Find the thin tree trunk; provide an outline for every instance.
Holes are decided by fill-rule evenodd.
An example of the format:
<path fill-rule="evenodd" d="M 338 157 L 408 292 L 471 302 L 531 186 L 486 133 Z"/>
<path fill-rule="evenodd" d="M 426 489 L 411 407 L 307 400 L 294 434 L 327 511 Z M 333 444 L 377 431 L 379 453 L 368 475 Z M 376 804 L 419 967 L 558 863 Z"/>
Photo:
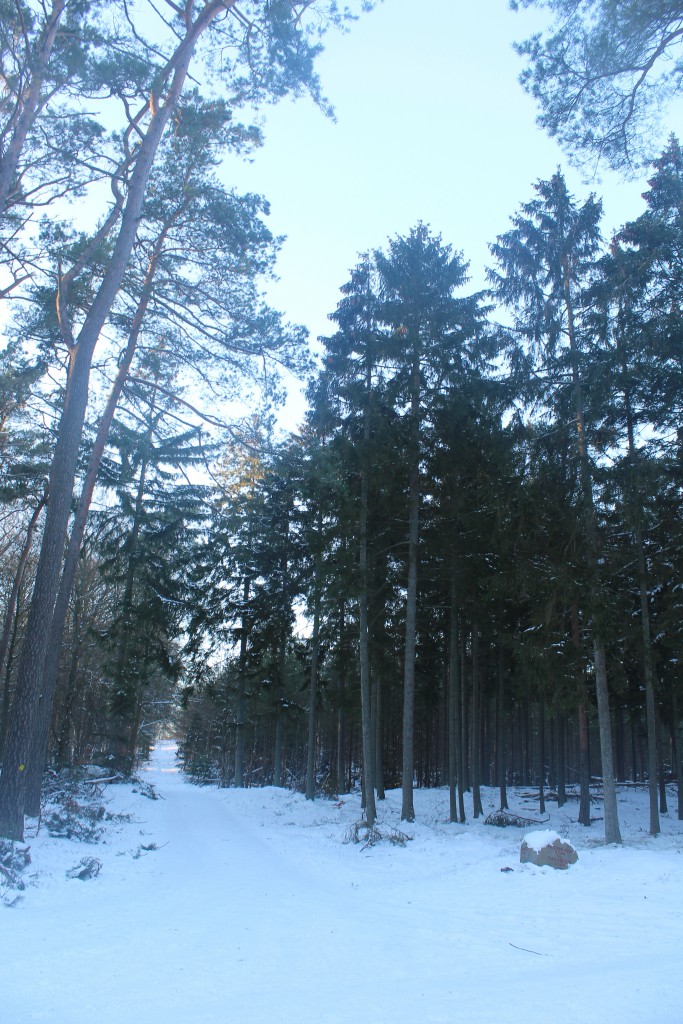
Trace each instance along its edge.
<path fill-rule="evenodd" d="M 346 735 L 345 724 L 345 710 L 341 705 L 337 712 L 337 737 L 336 760 L 337 788 L 338 796 L 346 792 L 346 779 L 345 756 Z M 344 680 L 340 674 L 339 681 L 339 690 L 343 694 L 344 686 Z"/>
<path fill-rule="evenodd" d="M 420 450 L 420 366 L 418 342 L 416 339 L 413 359 L 411 412 L 413 433 L 409 493 L 408 575 L 407 580 L 403 707 L 403 755 L 401 820 L 412 822 L 415 818 L 413 790 L 414 784 L 414 712 L 418 559 L 420 488 L 419 466 Z"/>
<path fill-rule="evenodd" d="M 558 808 L 563 806 L 567 802 L 566 789 L 566 772 L 565 767 L 566 755 L 565 732 L 566 727 L 564 714 L 558 712 L 556 716 L 556 739 L 557 761 L 557 798 Z"/>
<path fill-rule="evenodd" d="M 450 822 L 458 822 L 459 816 L 457 790 L 460 789 L 462 799 L 462 776 L 458 774 L 461 759 L 460 742 L 461 737 L 460 718 L 460 659 L 457 596 L 457 581 L 455 564 L 451 567 L 449 623 L 449 643 L 448 744 L 449 764 L 448 762 Z"/>
<path fill-rule="evenodd" d="M 602 637 L 597 634 L 594 637 L 594 656 L 596 676 L 596 685 L 598 708 L 598 719 L 603 780 L 605 827 L 605 840 L 607 844 L 620 844 L 621 840 L 618 818 L 612 747 L 605 649 Z"/>
<path fill-rule="evenodd" d="M 658 770 L 659 798 L 659 811 L 664 814 L 668 812 L 665 774 L 664 751 L 664 746 L 661 727 L 660 716 L 656 714 L 656 730 Z"/>
<path fill-rule="evenodd" d="M 588 724 L 585 696 L 580 701 L 578 707 L 580 762 L 579 770 L 580 784 L 579 823 L 585 826 L 590 826 L 591 822 L 590 806 L 591 802 L 590 791 L 590 758 Z"/>
<path fill-rule="evenodd" d="M 4 678 L 2 709 L 2 719 L 0 723 L 0 759 L 4 751 L 5 740 L 9 715 L 12 671 L 19 629 L 19 624 L 21 601 L 21 591 L 18 596 L 18 601 L 11 634 L 8 645 Z"/>
<path fill-rule="evenodd" d="M 479 630 L 477 622 L 472 624 L 472 709 L 471 713 L 472 721 L 472 783 L 473 805 L 473 818 L 478 818 L 483 812 L 480 789 L 481 749 L 481 690 L 479 647 Z"/>
<path fill-rule="evenodd" d="M 246 711 L 246 677 L 248 624 L 246 610 L 249 599 L 250 587 L 250 579 L 246 576 L 243 582 L 243 609 L 241 618 L 240 639 L 240 648 L 238 666 L 238 682 L 235 751 L 235 772 L 234 785 L 238 788 L 244 788 L 245 723 Z M 248 543 L 251 544 L 251 530 L 250 528 Z"/>
<path fill-rule="evenodd" d="M 617 782 L 624 782 L 626 779 L 624 755 L 624 723 L 623 708 L 620 703 L 615 707 L 614 716 L 614 736 L 615 758 L 615 771 Z"/>
<path fill-rule="evenodd" d="M 33 513 L 29 523 L 14 578 L 5 614 L 2 633 L 0 640 L 0 671 L 1 673 L 8 651 L 19 600 L 19 596 L 26 566 L 32 546 L 34 533 L 39 518 L 47 499 L 47 492 L 44 492 Z M 3 704 L 3 712 L 2 725 L 0 729 L 0 755 L 2 750 L 7 720 L 7 710 Z"/>
<path fill-rule="evenodd" d="M 361 482 L 361 502 L 359 532 L 359 559 L 360 581 L 359 608 L 359 644 L 362 751 L 365 819 L 370 827 L 376 821 L 376 812 L 374 778 L 374 750 L 372 725 L 373 715 L 371 695 L 368 610 L 368 552 L 369 470 L 368 466 L 370 430 L 369 416 L 366 409 L 364 413 L 364 463 Z M 371 384 L 371 369 L 369 363 L 366 367 L 366 398 L 368 398 Z"/>
<path fill-rule="evenodd" d="M 345 731 L 345 688 L 346 682 L 344 657 L 337 657 L 335 665 L 335 680 L 337 700 L 335 749 L 336 771 L 336 790 L 338 796 L 345 791 L 345 746 L 346 742 Z M 343 598 L 339 602 L 339 627 L 340 647 L 343 651 L 346 634 L 345 604 Z"/>
<path fill-rule="evenodd" d="M 528 699 L 525 695 L 522 700 L 521 715 L 522 723 L 522 784 L 529 786 L 532 780 L 530 776 L 531 768 L 530 731 L 529 718 L 529 703 Z"/>
<path fill-rule="evenodd" d="M 308 727 L 306 780 L 305 796 L 307 800 L 314 800 L 316 790 L 316 776 L 315 772 L 316 758 L 318 669 L 319 651 L 321 567 L 319 554 L 316 559 L 314 586 L 314 598 L 313 621 L 311 640 L 311 656 L 309 698 Z M 319 528 L 322 525 L 319 519 Z"/>
<path fill-rule="evenodd" d="M 539 810 L 541 814 L 545 814 L 546 809 L 544 788 L 545 780 L 545 712 L 544 697 L 541 695 L 539 703 L 539 774 Z"/>
<path fill-rule="evenodd" d="M 578 682 L 578 696 L 579 770 L 580 798 L 578 822 L 585 826 L 590 826 L 591 822 L 590 805 L 591 801 L 590 792 L 590 756 L 587 709 L 587 697 L 583 664 L 578 604 L 573 602 L 571 608 L 571 631 L 576 660 L 576 670 Z"/>
<path fill-rule="evenodd" d="M 374 730 L 373 728 L 374 746 L 374 777 L 376 796 L 378 800 L 385 800 L 383 753 L 383 745 L 382 741 L 383 731 L 382 708 L 382 683 L 379 673 L 375 672 L 372 676 Z"/>
<path fill-rule="evenodd" d="M 280 641 L 280 649 L 278 669 L 278 699 L 276 711 L 274 758 L 274 786 L 279 787 L 283 785 L 282 778 L 285 724 L 284 704 L 285 698 L 286 652 L 286 638 L 283 634 Z"/>
<path fill-rule="evenodd" d="M 675 775 L 677 782 L 677 804 L 678 820 L 683 820 L 683 752 L 682 748 L 677 696 L 674 690 L 671 695 L 672 709 L 672 749 L 675 766 Z"/>
<path fill-rule="evenodd" d="M 508 809 L 506 782 L 507 770 L 506 714 L 505 699 L 505 662 L 502 641 L 499 640 L 498 649 L 497 683 L 496 700 L 496 779 L 499 790 L 500 810 Z"/>
<path fill-rule="evenodd" d="M 468 688 L 466 684 L 466 668 L 465 645 L 464 641 L 461 645 L 460 658 L 460 671 L 459 675 L 461 695 L 461 741 L 460 745 L 461 755 L 461 762 L 459 774 L 460 783 L 459 790 L 461 796 L 464 791 L 470 792 L 469 749 L 468 703 Z M 461 808 L 461 820 L 464 820 L 464 809 Z"/>

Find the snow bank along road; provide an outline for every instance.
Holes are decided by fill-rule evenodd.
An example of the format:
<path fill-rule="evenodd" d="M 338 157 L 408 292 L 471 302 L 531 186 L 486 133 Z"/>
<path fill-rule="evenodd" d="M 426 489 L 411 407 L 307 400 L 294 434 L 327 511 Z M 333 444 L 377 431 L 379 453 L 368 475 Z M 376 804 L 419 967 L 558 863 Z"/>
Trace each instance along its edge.
<path fill-rule="evenodd" d="M 447 794 L 444 790 L 416 792 L 417 823 L 400 826 L 400 793 L 394 791 L 380 808 L 381 819 L 413 837 L 404 848 L 385 843 L 364 851 L 342 841 L 349 826 L 361 817 L 358 796 L 349 796 L 339 805 L 276 789 L 222 790 L 192 786 L 175 770 L 174 747 L 160 743 L 145 776 L 164 798 L 153 801 L 123 785 L 107 787 L 107 810 L 130 814 L 133 821 L 112 826 L 104 844 L 95 847 L 47 836 L 42 828 L 31 842 L 33 883 L 16 907 L 0 907 L 0 1024 L 350 1024 L 522 1024 L 683 1024 L 681 957 L 683 934 L 683 823 L 665 815 L 661 838 L 646 836 L 646 793 L 627 792 L 620 801 L 625 847 L 605 849 L 599 835 L 574 824 L 576 804 L 553 810 L 548 826 L 571 836 L 580 861 L 566 872 L 518 864 L 521 830 L 447 824 Z M 99 877 L 86 882 L 66 879 L 66 871 L 86 855 L 96 855 L 104 864 Z M 539 817 L 521 791 L 510 805 L 517 814 Z M 495 808 L 495 791 L 485 791 L 485 813 Z"/>

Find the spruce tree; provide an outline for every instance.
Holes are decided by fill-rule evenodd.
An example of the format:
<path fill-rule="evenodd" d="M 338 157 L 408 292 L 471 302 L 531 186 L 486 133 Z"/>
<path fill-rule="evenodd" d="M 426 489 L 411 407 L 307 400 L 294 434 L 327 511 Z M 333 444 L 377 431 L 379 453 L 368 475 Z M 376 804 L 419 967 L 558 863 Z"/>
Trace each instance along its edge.
<path fill-rule="evenodd" d="M 586 373 L 585 349 L 589 339 L 586 326 L 584 297 L 600 244 L 601 205 L 593 196 L 579 206 L 569 192 L 560 170 L 549 180 L 535 183 L 536 197 L 522 207 L 512 219 L 513 227 L 490 247 L 500 269 L 489 271 L 495 294 L 515 312 L 516 325 L 528 348 L 529 367 L 544 387 L 539 399 L 551 401 L 570 389 L 575 430 L 576 458 L 581 498 L 580 522 L 585 544 L 584 556 L 590 580 L 586 602 L 591 617 L 605 805 L 605 834 L 607 843 L 620 843 L 613 761 L 607 670 L 605 627 L 601 593 L 600 542 L 585 405 Z"/>

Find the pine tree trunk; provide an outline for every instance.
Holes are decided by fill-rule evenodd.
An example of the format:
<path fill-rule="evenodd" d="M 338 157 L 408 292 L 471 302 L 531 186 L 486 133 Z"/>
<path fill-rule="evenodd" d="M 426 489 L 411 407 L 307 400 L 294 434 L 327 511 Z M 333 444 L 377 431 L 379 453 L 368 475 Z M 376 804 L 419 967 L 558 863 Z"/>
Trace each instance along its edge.
<path fill-rule="evenodd" d="M 5 613 L 2 634 L 0 638 L 0 672 L 2 671 L 8 651 L 14 623 L 16 617 L 21 587 L 27 562 L 29 557 L 38 520 L 47 500 L 47 492 L 44 492 L 33 513 L 27 529 L 26 535 L 19 559 Z M 2 736 L 4 737 L 6 718 L 3 714 L 2 727 Z M 3 746 L 0 742 L 0 754 Z"/>
<path fill-rule="evenodd" d="M 545 709 L 543 696 L 541 696 L 539 703 L 539 768 L 538 772 L 539 782 L 539 810 L 541 814 L 545 814 L 546 809 L 544 788 L 545 778 Z"/>
<path fill-rule="evenodd" d="M 472 628 L 472 708 L 471 712 L 472 724 L 472 783 L 473 805 L 473 818 L 478 818 L 483 812 L 480 789 L 481 749 L 481 689 L 479 654 L 479 631 L 477 623 L 473 623 Z"/>
<path fill-rule="evenodd" d="M 279 692 L 276 710 L 274 755 L 274 772 L 273 785 L 280 788 L 283 784 L 282 777 L 285 722 L 283 703 L 285 696 L 285 663 L 286 653 L 283 639 L 280 657 L 279 672 Z"/>
<path fill-rule="evenodd" d="M 9 715 L 10 704 L 12 671 L 14 660 L 14 655 L 17 645 L 22 598 L 21 587 L 18 596 L 11 634 L 7 648 L 5 666 L 2 705 L 2 718 L 0 722 L 0 762 L 3 756 Z"/>
<path fill-rule="evenodd" d="M 385 800 L 383 750 L 382 685 L 379 673 L 375 672 L 372 679 L 373 698 L 372 700 L 374 723 L 373 735 L 374 739 L 374 777 L 376 796 L 377 800 Z"/>
<path fill-rule="evenodd" d="M 413 361 L 411 414 L 412 420 L 412 446 L 409 493 L 408 575 L 407 580 L 403 707 L 403 755 L 401 820 L 412 822 L 415 818 L 413 793 L 414 781 L 414 711 L 418 560 L 420 487 L 419 469 L 420 447 L 420 371 L 419 352 L 416 341 Z"/>
<path fill-rule="evenodd" d="M 556 716 L 556 738 L 557 760 L 557 786 L 558 808 L 563 806 L 567 802 L 566 789 L 566 774 L 565 765 L 566 757 L 565 728 L 566 728 L 564 715 L 558 712 Z"/>
<path fill-rule="evenodd" d="M 460 671 L 459 675 L 461 695 L 461 741 L 460 746 L 462 762 L 460 766 L 459 777 L 460 782 L 459 793 L 470 792 L 469 749 L 468 694 L 468 687 L 466 683 L 466 669 L 465 642 L 460 644 Z M 464 820 L 464 809 L 460 817 Z"/>
<path fill-rule="evenodd" d="M 650 632 L 649 600 L 647 574 L 642 533 L 638 524 L 635 539 L 638 560 L 641 615 L 641 628 L 643 643 L 643 662 L 646 698 L 646 714 L 648 761 L 648 780 L 650 819 L 650 834 L 657 835 L 661 831 L 657 803 L 657 729 L 654 686 L 654 674 Z"/>
<path fill-rule="evenodd" d="M 374 784 L 375 754 L 373 739 L 373 711 L 371 697 L 368 607 L 368 533 L 369 491 L 368 468 L 366 464 L 363 469 L 361 484 L 361 495 L 359 553 L 360 585 L 359 604 L 359 644 L 362 748 L 362 772 L 365 801 L 365 817 L 369 826 L 373 826 L 376 819 L 375 789 Z M 364 448 L 367 456 L 370 433 L 369 419 L 366 411 L 364 418 Z M 370 381 L 366 381 L 366 389 L 369 389 Z"/>
<path fill-rule="evenodd" d="M 590 807 L 591 803 L 590 790 L 590 759 L 588 721 L 585 696 L 582 696 L 578 706 L 578 716 L 580 759 L 579 771 L 580 791 L 579 813 L 578 818 L 579 823 L 585 826 L 590 826 L 591 822 Z"/>
<path fill-rule="evenodd" d="M 615 707 L 614 716 L 614 737 L 615 759 L 615 771 L 617 782 L 624 782 L 626 778 L 624 756 L 624 725 L 623 708 L 620 703 Z"/>
<path fill-rule="evenodd" d="M 621 843 L 621 838 L 618 819 L 615 778 L 614 774 L 606 663 L 604 643 L 600 635 L 594 635 L 594 652 L 598 714 L 603 782 L 605 829 L 605 840 L 607 844 Z"/>
<path fill-rule="evenodd" d="M 457 789 L 460 789 L 462 799 L 462 777 L 459 773 L 459 765 L 461 760 L 460 741 L 461 734 L 460 721 L 460 680 L 459 669 L 460 659 L 457 596 L 457 581 L 455 564 L 451 568 L 449 622 L 449 652 L 448 735 L 449 820 L 456 823 L 459 819 Z"/>
<path fill-rule="evenodd" d="M 672 745 L 673 757 L 675 765 L 674 771 L 677 782 L 677 806 L 678 820 L 683 820 L 683 745 L 681 742 L 681 736 L 677 696 L 675 690 L 671 693 L 672 711 Z"/>
<path fill-rule="evenodd" d="M 660 716 L 656 713 L 656 731 L 658 770 L 659 798 L 659 811 L 664 814 L 668 812 L 665 775 L 664 752 L 664 746 L 661 727 Z"/>
<path fill-rule="evenodd" d="M 314 606 L 313 623 L 311 639 L 311 654 L 308 723 L 306 783 L 305 795 L 307 800 L 314 800 L 316 790 L 316 772 L 317 704 L 319 647 L 321 567 L 319 555 L 317 556 L 314 583 Z"/>
<path fill-rule="evenodd" d="M 345 718 L 345 712 L 343 708 L 339 708 L 337 714 L 336 753 L 337 795 L 347 792 L 346 785 L 346 775 L 345 752 L 346 739 Z"/>
<path fill-rule="evenodd" d="M 530 738 L 529 707 L 529 703 L 528 699 L 525 695 L 522 700 L 521 714 L 522 722 L 522 781 L 523 785 L 527 786 L 531 784 L 531 761 Z"/>
<path fill-rule="evenodd" d="M 500 810 L 508 809 L 507 791 L 506 787 L 507 765 L 506 718 L 505 695 L 505 663 L 502 643 L 499 639 L 498 653 L 496 707 L 496 772 L 499 795 Z"/>
<path fill-rule="evenodd" d="M 250 591 L 250 579 L 246 576 L 243 581 L 242 594 L 243 610 L 240 625 L 240 648 L 238 666 L 238 682 L 235 747 L 234 786 L 238 788 L 244 788 L 245 727 L 246 709 L 246 685 L 248 624 L 246 610 L 248 604 Z M 251 544 L 251 527 L 249 531 L 248 544 Z"/>

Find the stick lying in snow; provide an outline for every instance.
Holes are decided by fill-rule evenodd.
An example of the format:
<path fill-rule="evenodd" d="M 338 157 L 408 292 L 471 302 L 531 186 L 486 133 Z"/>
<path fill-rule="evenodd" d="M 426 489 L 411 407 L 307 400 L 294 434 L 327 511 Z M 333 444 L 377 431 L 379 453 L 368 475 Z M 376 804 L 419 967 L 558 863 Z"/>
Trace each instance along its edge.
<path fill-rule="evenodd" d="M 516 949 L 523 951 L 529 952 L 535 955 L 548 957 L 552 954 L 542 953 L 523 947 L 520 947 L 509 941 L 509 945 Z"/>

